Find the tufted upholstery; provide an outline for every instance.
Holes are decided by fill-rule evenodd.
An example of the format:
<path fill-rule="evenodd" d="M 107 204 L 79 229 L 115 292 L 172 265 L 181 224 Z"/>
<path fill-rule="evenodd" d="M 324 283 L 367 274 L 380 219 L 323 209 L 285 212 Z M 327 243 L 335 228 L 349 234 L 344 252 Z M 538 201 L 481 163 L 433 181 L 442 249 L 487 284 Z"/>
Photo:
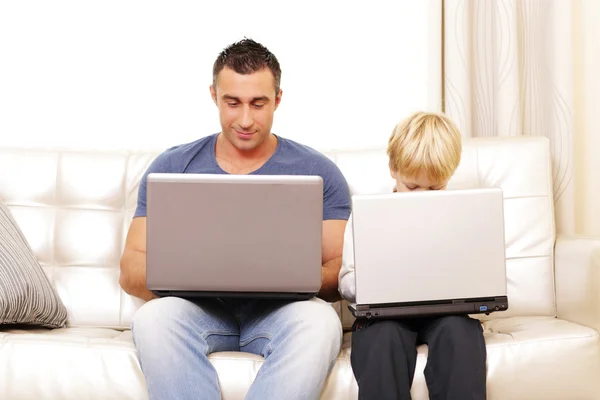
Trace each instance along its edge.
<path fill-rule="evenodd" d="M 0 399 L 146 399 L 145 384 L 137 362 L 129 328 L 132 316 L 142 302 L 123 293 L 118 284 L 119 261 L 128 227 L 136 204 L 137 186 L 144 171 L 158 153 L 94 152 L 0 149 L 0 195 L 8 205 L 69 311 L 69 328 L 55 330 L 0 330 Z M 600 300 L 595 282 L 600 274 L 600 239 L 555 238 L 550 159 L 546 138 L 521 138 L 472 139 L 465 143 L 461 165 L 450 183 L 450 189 L 501 186 L 505 196 L 506 241 L 509 311 L 483 318 L 488 349 L 488 399 L 600 399 L 600 342 L 596 329 L 600 329 Z M 381 150 L 326 153 L 338 165 L 348 180 L 353 193 L 389 192 L 394 185 L 388 171 L 385 151 Z M 210 357 L 219 373 L 224 399 L 242 399 L 262 362 L 261 357 L 240 353 L 217 353 Z M 350 333 L 346 333 L 342 351 L 324 390 L 323 399 L 356 398 L 356 386 L 349 363 Z M 422 371 L 426 361 L 427 347 L 421 346 L 413 390 L 413 399 L 427 399 L 427 392 Z M 335 303 L 335 307 L 347 328 L 353 319 L 344 304 Z"/>
<path fill-rule="evenodd" d="M 505 199 L 504 204 L 509 307 L 508 311 L 478 318 L 482 319 L 505 318 L 509 316 L 555 316 L 553 262 L 553 249 L 555 238 L 553 211 L 552 175 L 547 146 L 544 139 L 530 137 L 507 140 L 488 139 L 482 138 L 465 142 L 461 163 L 447 189 L 460 189 L 482 187 L 502 187 Z M 342 171 L 349 179 L 352 192 L 356 194 L 390 192 L 394 185 L 387 166 L 387 157 L 384 151 L 373 150 L 362 152 L 337 154 L 334 159 Z M 372 177 L 384 177 L 379 180 Z"/>
<path fill-rule="evenodd" d="M 135 310 L 141 303 L 123 292 L 118 285 L 119 263 L 128 227 L 136 205 L 138 184 L 144 172 L 157 153 L 141 154 L 113 153 L 87 153 L 44 151 L 28 151 L 24 153 L 12 150 L 3 150 L 0 154 L 0 195 L 8 206 L 69 311 L 69 325 L 75 327 L 87 326 L 119 328 L 128 328 Z"/>

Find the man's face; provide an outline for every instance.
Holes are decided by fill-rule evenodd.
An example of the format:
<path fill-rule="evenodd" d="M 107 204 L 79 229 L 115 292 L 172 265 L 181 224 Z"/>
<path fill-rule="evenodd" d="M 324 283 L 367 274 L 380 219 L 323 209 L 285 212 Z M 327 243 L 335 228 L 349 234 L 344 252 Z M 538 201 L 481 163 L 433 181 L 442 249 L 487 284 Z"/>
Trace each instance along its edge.
<path fill-rule="evenodd" d="M 272 72 L 266 68 L 251 74 L 242 75 L 229 68 L 225 67 L 218 75 L 216 81 L 216 87 L 211 85 L 210 89 L 212 98 L 219 110 L 220 122 L 223 135 L 233 146 L 242 151 L 247 151 L 260 148 L 270 135 L 274 113 L 281 100 L 281 91 L 276 95 L 274 85 L 274 78 Z"/>
<path fill-rule="evenodd" d="M 412 176 L 408 175 L 404 175 L 396 171 L 391 170 L 391 175 L 396 181 L 396 192 L 407 192 L 429 190 L 442 190 L 446 189 L 448 181 L 436 181 L 429 179 L 425 171 L 421 171 L 419 174 Z"/>

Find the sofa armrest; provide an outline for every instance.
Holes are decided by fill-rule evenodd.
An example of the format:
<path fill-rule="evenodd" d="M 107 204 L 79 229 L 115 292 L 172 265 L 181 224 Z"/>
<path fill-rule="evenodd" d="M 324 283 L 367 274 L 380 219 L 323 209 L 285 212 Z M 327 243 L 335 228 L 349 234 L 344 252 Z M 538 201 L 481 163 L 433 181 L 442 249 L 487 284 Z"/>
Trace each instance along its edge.
<path fill-rule="evenodd" d="M 555 249 L 555 273 L 557 317 L 589 327 L 600 332 L 600 238 L 593 237 L 569 236 L 557 238 Z"/>

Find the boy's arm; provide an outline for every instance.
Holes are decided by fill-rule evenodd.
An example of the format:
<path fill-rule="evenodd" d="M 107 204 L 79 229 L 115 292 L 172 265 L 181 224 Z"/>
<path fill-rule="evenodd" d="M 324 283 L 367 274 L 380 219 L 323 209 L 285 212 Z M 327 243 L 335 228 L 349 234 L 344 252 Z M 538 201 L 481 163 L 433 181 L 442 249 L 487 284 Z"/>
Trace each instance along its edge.
<path fill-rule="evenodd" d="M 356 293 L 354 261 L 353 236 L 352 227 L 352 215 L 347 223 L 344 235 L 344 239 L 342 257 L 342 263 L 338 279 L 338 290 L 343 299 L 347 300 L 351 303 L 355 303 Z"/>

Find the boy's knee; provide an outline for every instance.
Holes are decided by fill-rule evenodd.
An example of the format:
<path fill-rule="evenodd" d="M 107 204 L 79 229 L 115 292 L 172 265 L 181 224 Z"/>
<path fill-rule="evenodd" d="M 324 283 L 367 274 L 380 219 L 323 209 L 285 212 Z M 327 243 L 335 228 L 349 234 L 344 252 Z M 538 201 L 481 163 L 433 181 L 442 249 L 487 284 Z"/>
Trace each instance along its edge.
<path fill-rule="evenodd" d="M 390 320 L 375 321 L 365 328 L 354 334 L 353 338 L 369 341 L 371 346 L 380 347 L 387 347 L 391 346 L 396 347 L 403 347 L 405 332 L 403 331 L 403 327 L 399 322 Z"/>
<path fill-rule="evenodd" d="M 461 343 L 466 341 L 475 344 L 479 339 L 483 340 L 483 330 L 479 321 L 466 316 L 446 316 L 439 318 L 434 327 L 435 332 L 440 338 L 443 341 L 454 343 Z"/>
<path fill-rule="evenodd" d="M 453 315 L 449 316 L 439 317 L 439 325 L 441 329 L 449 331 L 481 331 L 481 323 L 477 320 L 471 318 L 467 316 L 457 315 Z"/>
<path fill-rule="evenodd" d="M 394 336 L 398 336 L 400 333 L 400 328 L 399 324 L 395 321 L 387 320 L 379 321 L 373 323 L 367 328 L 364 330 L 369 332 L 374 339 L 380 338 L 380 339 Z"/>

